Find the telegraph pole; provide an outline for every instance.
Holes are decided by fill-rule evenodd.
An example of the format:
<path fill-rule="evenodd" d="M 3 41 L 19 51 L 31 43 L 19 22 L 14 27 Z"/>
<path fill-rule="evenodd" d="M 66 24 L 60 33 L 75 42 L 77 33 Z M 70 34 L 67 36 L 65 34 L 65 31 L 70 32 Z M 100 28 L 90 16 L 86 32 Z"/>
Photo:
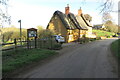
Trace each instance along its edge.
<path fill-rule="evenodd" d="M 17 21 L 20 23 L 20 44 L 22 47 L 22 40 L 21 42 L 22 37 L 22 33 L 21 24 L 21 20 Z"/>

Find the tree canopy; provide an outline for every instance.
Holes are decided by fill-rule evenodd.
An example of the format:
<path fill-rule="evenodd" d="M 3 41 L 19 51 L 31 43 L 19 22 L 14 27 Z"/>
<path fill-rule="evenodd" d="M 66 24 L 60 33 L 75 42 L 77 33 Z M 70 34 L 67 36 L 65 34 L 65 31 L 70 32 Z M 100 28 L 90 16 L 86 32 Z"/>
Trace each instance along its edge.
<path fill-rule="evenodd" d="M 107 31 L 116 33 L 120 32 L 118 25 L 114 24 L 112 21 L 108 20 L 108 22 L 107 20 L 105 24 Z"/>

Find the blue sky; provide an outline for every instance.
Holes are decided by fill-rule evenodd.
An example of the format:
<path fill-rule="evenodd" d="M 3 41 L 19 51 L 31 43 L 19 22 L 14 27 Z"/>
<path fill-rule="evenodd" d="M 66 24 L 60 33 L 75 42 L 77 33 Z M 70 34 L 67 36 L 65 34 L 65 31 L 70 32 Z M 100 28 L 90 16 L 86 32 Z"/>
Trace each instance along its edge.
<path fill-rule="evenodd" d="M 25 28 L 29 28 L 33 27 L 36 28 L 36 26 L 40 25 L 44 27 L 44 29 L 47 25 L 54 12 L 57 10 L 62 11 L 64 14 L 65 10 L 65 6 L 66 7 L 68 3 L 70 7 L 70 12 L 75 13 L 73 14 L 77 14 L 78 9 L 79 9 L 81 6 L 84 14 L 89 14 L 91 15 L 93 19 L 92 23 L 95 24 L 100 24 L 102 22 L 101 17 L 100 13 L 99 15 L 100 10 L 99 7 L 102 2 L 101 0 L 97 1 L 98 0 L 85 0 L 85 2 L 82 0 L 9 0 L 9 11 L 8 11 L 12 18 L 12 24 L 10 25 L 13 25 L 17 27 L 19 27 L 19 23 L 17 22 L 20 18 L 22 21 L 22 27 Z M 111 13 L 111 15 L 113 15 L 115 22 L 117 22 L 117 18 L 116 13 Z M 113 0 L 116 1 L 116 5 L 115 5 L 114 9 L 117 9 L 117 0 Z"/>

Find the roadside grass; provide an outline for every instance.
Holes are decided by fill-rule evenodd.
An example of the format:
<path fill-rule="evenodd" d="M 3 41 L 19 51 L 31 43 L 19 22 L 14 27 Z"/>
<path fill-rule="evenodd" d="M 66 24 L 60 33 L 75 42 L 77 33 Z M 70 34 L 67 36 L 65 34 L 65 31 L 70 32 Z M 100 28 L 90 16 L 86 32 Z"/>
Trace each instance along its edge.
<path fill-rule="evenodd" d="M 115 55 L 116 56 L 118 57 L 118 60 L 120 60 L 120 46 L 119 48 L 120 44 L 120 39 L 119 39 L 115 41 L 111 44 L 111 49 L 112 51 Z"/>
<path fill-rule="evenodd" d="M 98 38 L 99 37 L 103 36 L 109 38 L 111 36 L 115 34 L 113 32 L 109 32 L 101 30 L 97 30 L 93 29 L 92 32 L 96 34 Z"/>
<path fill-rule="evenodd" d="M 21 48 L 19 50 L 18 48 L 15 52 L 15 50 L 11 51 L 8 52 L 8 51 L 3 52 L 2 55 L 2 62 L 3 60 L 2 67 L 3 75 L 7 73 L 11 72 L 17 69 L 33 62 L 39 61 L 51 56 L 57 54 L 57 52 L 51 50 L 43 49 L 28 49 L 30 50 Z"/>

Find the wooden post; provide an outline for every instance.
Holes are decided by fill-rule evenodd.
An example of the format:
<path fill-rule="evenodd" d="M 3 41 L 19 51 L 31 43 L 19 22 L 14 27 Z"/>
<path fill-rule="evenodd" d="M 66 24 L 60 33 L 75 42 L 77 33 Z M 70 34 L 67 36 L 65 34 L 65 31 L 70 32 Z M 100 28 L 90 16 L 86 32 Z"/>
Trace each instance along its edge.
<path fill-rule="evenodd" d="M 20 23 L 20 43 L 22 47 L 22 31 L 21 24 L 21 20 L 17 21 Z"/>
<path fill-rule="evenodd" d="M 37 37 L 35 37 L 35 48 L 37 48 Z"/>
<path fill-rule="evenodd" d="M 42 43 L 40 39 L 39 42 L 40 48 L 42 48 Z"/>
<path fill-rule="evenodd" d="M 28 42 L 29 46 L 29 49 L 31 49 L 31 40 L 29 38 Z"/>
<path fill-rule="evenodd" d="M 2 36 L 2 41 L 4 44 L 4 33 Z"/>
<path fill-rule="evenodd" d="M 80 30 L 79 28 L 79 32 L 78 43 L 80 40 Z"/>
<path fill-rule="evenodd" d="M 51 37 L 51 50 L 52 48 L 52 35 Z"/>
<path fill-rule="evenodd" d="M 29 38 L 27 38 L 27 49 L 29 49 Z"/>
<path fill-rule="evenodd" d="M 15 47 L 15 52 L 17 48 L 17 42 L 15 37 L 14 41 Z"/>

